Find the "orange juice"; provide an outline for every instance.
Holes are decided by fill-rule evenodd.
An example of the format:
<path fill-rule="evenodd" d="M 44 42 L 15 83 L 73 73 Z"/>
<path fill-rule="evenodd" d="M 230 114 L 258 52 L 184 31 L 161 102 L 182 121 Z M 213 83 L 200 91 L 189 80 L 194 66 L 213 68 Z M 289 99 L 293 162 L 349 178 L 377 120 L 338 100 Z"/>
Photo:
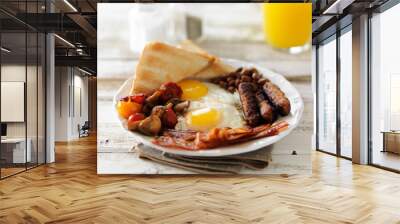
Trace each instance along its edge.
<path fill-rule="evenodd" d="M 305 45 L 311 39 L 312 15 L 312 3 L 264 3 L 262 6 L 264 22 L 264 32 L 267 43 L 277 48 L 287 48 Z"/>

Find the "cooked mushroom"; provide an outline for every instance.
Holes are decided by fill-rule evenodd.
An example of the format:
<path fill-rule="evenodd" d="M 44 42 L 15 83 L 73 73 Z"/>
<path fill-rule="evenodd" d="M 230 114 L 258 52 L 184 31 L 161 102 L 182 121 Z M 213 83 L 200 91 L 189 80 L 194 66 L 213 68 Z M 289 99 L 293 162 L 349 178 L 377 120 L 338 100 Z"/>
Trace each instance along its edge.
<path fill-rule="evenodd" d="M 153 107 L 151 114 L 152 115 L 154 115 L 160 117 L 162 116 L 166 108 L 165 106 L 160 105 L 158 106 Z"/>
<path fill-rule="evenodd" d="M 170 102 L 168 103 L 164 106 L 168 109 L 172 109 L 174 106 L 174 104 Z"/>
<path fill-rule="evenodd" d="M 170 98 L 172 99 L 168 100 L 166 104 L 173 103 L 171 104 L 175 105 L 182 102 L 182 100 L 178 98 Z"/>
<path fill-rule="evenodd" d="M 162 93 L 159 91 L 155 91 L 153 94 L 146 98 L 145 102 L 148 103 L 153 104 L 153 105 L 157 104 L 159 100 Z"/>
<path fill-rule="evenodd" d="M 138 130 L 142 133 L 146 135 L 154 136 L 158 134 L 161 130 L 162 126 L 161 120 L 158 116 L 154 115 L 150 115 L 150 116 L 141 121 L 138 126 Z"/>
<path fill-rule="evenodd" d="M 154 105 L 149 103 L 147 103 L 145 102 L 142 108 L 142 112 L 147 116 L 150 115 L 151 112 L 153 107 L 154 107 Z"/>
<path fill-rule="evenodd" d="M 180 103 L 179 103 L 174 106 L 174 111 L 177 113 L 182 113 L 189 107 L 190 103 L 190 101 L 184 101 Z"/>
<path fill-rule="evenodd" d="M 139 125 L 141 121 L 141 120 L 137 121 L 136 121 L 132 123 L 128 124 L 128 129 L 131 131 L 136 131 L 137 130 Z"/>

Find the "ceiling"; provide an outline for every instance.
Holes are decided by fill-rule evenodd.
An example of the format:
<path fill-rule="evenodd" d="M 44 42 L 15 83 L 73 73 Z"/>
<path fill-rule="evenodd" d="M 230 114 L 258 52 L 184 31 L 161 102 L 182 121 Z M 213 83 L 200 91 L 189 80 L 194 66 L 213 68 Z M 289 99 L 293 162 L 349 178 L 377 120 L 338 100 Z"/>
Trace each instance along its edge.
<path fill-rule="evenodd" d="M 367 13 L 373 11 L 392 0 L 313 0 L 313 29 L 312 27 L 313 35 L 313 44 L 316 44 L 326 39 L 334 34 L 338 31 L 351 24 L 353 18 L 358 16 L 363 13 Z"/>
<path fill-rule="evenodd" d="M 21 55 L 25 55 L 25 32 L 28 31 L 28 42 L 31 38 L 30 32 L 40 33 L 49 32 L 57 34 L 55 38 L 55 43 L 56 65 L 67 66 L 78 66 L 96 75 L 96 69 L 97 45 L 96 40 L 97 18 L 97 3 L 102 1 L 92 0 L 47 0 L 47 5 L 45 0 L 0 0 L 0 21 L 3 41 L 2 45 L 14 50 L 9 54 L 7 54 L 7 58 L 21 58 Z M 29 58 L 29 53 L 35 51 L 37 47 L 28 43 L 27 48 Z"/>

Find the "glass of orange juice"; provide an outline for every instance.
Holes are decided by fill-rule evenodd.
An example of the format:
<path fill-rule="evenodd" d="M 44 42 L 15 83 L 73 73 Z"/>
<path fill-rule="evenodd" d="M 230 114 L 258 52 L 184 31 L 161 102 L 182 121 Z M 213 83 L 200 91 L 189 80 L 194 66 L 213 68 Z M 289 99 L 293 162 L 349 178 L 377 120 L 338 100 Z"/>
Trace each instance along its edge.
<path fill-rule="evenodd" d="M 263 13 L 263 22 L 265 39 L 267 43 L 276 48 L 285 49 L 289 49 L 293 53 L 301 52 L 303 48 L 306 49 L 310 46 L 312 22 L 312 3 L 263 3 L 262 7 Z"/>

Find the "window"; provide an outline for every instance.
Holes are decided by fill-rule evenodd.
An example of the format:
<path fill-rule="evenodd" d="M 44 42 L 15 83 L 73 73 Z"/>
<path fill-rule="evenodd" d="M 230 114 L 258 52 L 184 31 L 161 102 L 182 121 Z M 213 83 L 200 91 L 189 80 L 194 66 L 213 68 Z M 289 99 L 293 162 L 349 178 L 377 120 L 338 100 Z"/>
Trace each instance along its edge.
<path fill-rule="evenodd" d="M 27 132 L 26 119 L 25 115 L 26 83 L 27 66 L 26 63 L 27 54 L 26 49 L 26 32 L 1 32 L 1 43 L 2 49 L 7 49 L 7 51 L 2 50 L 1 55 L 1 75 L 0 79 L 1 83 L 0 89 L 1 89 L 0 109 L 1 113 L 1 123 L 5 130 L 2 134 L 2 138 L 0 146 L 1 162 L 0 166 L 2 178 L 26 170 L 26 164 L 31 162 L 31 149 L 26 137 Z M 15 96 L 11 101 L 7 100 L 6 95 L 10 94 Z M 7 109 L 14 105 L 19 105 L 11 110 Z M 13 112 L 15 110 L 20 113 Z M 29 147 L 27 151 L 27 146 Z"/>
<path fill-rule="evenodd" d="M 400 34 L 396 28 L 400 19 L 400 5 L 397 5 L 381 13 L 373 15 L 371 19 L 371 27 L 372 31 L 371 56 L 371 77 L 370 118 L 371 122 L 370 131 L 370 137 L 372 142 L 371 155 L 371 162 L 373 164 L 393 169 L 400 170 L 400 102 L 398 97 L 400 94 L 400 64 L 398 58 L 398 52 L 400 52 L 400 43 L 399 45 Z"/>
<path fill-rule="evenodd" d="M 10 16 L 0 12 L 0 44 L 1 48 L 0 67 L 0 87 L 1 93 L 0 104 L 2 135 L 0 147 L 0 178 L 4 178 L 11 175 L 18 173 L 45 163 L 45 62 L 46 55 L 45 48 L 45 35 Z M 39 12 L 39 1 L 32 2 L 19 2 L 18 5 L 22 12 L 34 13 Z M 0 7 L 7 3 L 0 2 Z"/>
<path fill-rule="evenodd" d="M 336 153 L 336 38 L 324 44 L 319 46 L 318 51 L 318 85 L 317 89 L 318 101 L 318 134 L 317 132 L 318 140 L 317 144 L 318 149 L 324 151 L 332 153 Z"/>
<path fill-rule="evenodd" d="M 352 158 L 352 36 L 351 25 L 348 31 L 344 33 L 340 36 L 340 154 L 345 157 Z"/>
<path fill-rule="evenodd" d="M 340 36 L 335 35 L 322 42 L 318 48 L 318 69 L 318 81 L 317 86 L 318 104 L 318 125 L 318 137 L 317 146 L 319 150 L 347 158 L 352 158 L 352 28 L 350 24 L 339 32 Z"/>

